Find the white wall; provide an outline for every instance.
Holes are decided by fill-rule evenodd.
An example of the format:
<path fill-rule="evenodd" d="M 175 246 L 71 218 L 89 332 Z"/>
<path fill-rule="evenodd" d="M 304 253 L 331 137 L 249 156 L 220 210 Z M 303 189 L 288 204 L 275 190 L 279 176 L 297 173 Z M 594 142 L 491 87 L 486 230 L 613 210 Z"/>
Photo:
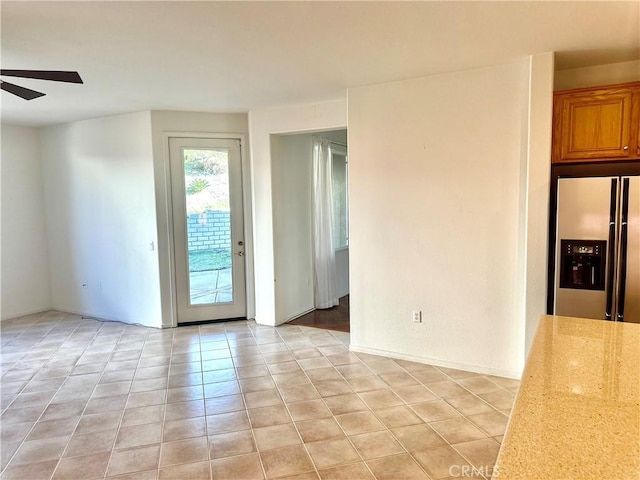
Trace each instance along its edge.
<path fill-rule="evenodd" d="M 162 326 L 167 327 L 176 325 L 174 287 L 171 276 L 173 243 L 170 237 L 170 203 L 169 166 L 167 133 L 178 134 L 237 134 L 244 135 L 247 142 L 248 124 L 247 114 L 226 114 L 174 111 L 151 111 L 151 133 L 153 149 L 153 160 L 155 180 L 155 204 L 157 212 L 157 223 L 158 253 L 162 310 Z M 247 275 L 247 318 L 254 318 L 253 250 L 250 167 L 248 156 L 249 151 L 244 144 L 242 148 L 243 188 L 245 227 L 245 244 Z"/>
<path fill-rule="evenodd" d="M 43 128 L 41 132 L 42 157 L 51 273 L 52 302 L 54 309 L 150 326 L 161 327 L 161 319 L 158 256 L 150 247 L 151 242 L 157 244 L 153 162 L 151 142 L 151 123 L 149 111 Z"/>
<path fill-rule="evenodd" d="M 347 247 L 336 250 L 336 265 L 337 287 L 337 294 L 339 298 L 349 294 L 349 248 Z"/>
<path fill-rule="evenodd" d="M 267 325 L 274 325 L 278 322 L 276 315 L 275 277 L 273 215 L 271 148 L 270 142 L 272 134 L 313 131 L 346 128 L 347 122 L 347 108 L 346 99 L 322 103 L 249 111 L 249 125 L 251 140 L 251 156 L 254 248 L 256 322 Z"/>
<path fill-rule="evenodd" d="M 526 166 L 523 170 L 524 184 L 522 191 L 524 202 L 524 210 L 519 213 L 523 220 L 524 254 L 520 277 L 523 281 L 523 302 L 525 358 L 531 345 L 542 313 L 546 313 L 548 240 L 551 142 L 554 69 L 554 53 L 544 53 L 530 57 L 529 80 L 528 131 Z"/>
<path fill-rule="evenodd" d="M 351 348 L 467 369 L 518 377 L 524 358 L 521 263 L 524 236 L 521 206 L 527 151 L 529 59 L 512 64 L 351 89 L 349 95 Z M 411 318 L 412 310 L 423 310 L 424 324 L 414 324 Z"/>
<path fill-rule="evenodd" d="M 49 282 L 49 259 L 45 226 L 43 188 L 40 155 L 40 143 L 37 129 L 6 125 L 1 125 L 2 149 L 0 158 L 1 186 L 1 275 L 1 318 L 9 318 L 51 309 L 51 298 Z"/>
<path fill-rule="evenodd" d="M 314 308 L 312 217 L 312 143 L 311 133 L 302 135 L 272 135 L 271 140 L 274 250 L 276 323 L 280 323 L 288 321 Z"/>
<path fill-rule="evenodd" d="M 554 90 L 559 90 L 630 82 L 636 81 L 640 81 L 640 60 L 624 62 L 602 65 L 555 71 Z"/>

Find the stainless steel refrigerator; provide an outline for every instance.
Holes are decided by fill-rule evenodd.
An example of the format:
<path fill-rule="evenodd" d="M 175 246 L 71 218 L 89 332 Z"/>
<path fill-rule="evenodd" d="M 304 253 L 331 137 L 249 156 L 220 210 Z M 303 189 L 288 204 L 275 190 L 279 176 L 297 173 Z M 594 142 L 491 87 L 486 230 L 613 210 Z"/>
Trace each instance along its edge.
<path fill-rule="evenodd" d="M 640 177 L 630 176 L 613 176 L 611 177 L 560 178 L 558 182 L 555 269 L 554 313 L 559 315 L 640 323 Z"/>

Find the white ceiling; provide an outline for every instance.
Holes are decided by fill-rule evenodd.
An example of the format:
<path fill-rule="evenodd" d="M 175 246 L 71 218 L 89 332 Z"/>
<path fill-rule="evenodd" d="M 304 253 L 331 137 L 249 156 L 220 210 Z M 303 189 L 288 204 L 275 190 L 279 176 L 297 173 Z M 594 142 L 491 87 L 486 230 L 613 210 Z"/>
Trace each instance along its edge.
<path fill-rule="evenodd" d="M 416 2 L 81 2 L 1 2 L 2 69 L 78 70 L 85 85 L 61 84 L 32 80 L 4 79 L 48 94 L 28 102 L 1 91 L 2 121 L 10 123 L 38 126 L 135 111 L 160 109 L 243 113 L 256 108 L 343 98 L 350 87 L 509 62 L 530 54 L 557 51 L 557 68 L 567 68 L 640 59 L 640 1 L 568 2 L 481 2 L 430 1 Z"/>

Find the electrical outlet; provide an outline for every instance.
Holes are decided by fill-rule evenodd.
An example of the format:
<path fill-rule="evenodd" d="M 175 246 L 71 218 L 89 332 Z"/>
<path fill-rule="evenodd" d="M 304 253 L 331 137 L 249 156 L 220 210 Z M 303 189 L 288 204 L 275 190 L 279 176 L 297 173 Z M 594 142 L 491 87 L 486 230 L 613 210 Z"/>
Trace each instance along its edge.
<path fill-rule="evenodd" d="M 413 311 L 412 317 L 414 323 L 421 323 L 422 321 L 422 316 L 421 311 Z"/>

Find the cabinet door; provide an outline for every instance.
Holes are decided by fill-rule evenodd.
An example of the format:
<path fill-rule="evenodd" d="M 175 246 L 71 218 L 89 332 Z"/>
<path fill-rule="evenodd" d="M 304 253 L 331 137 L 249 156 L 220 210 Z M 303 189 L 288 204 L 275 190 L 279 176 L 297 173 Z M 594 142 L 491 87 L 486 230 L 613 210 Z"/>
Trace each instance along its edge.
<path fill-rule="evenodd" d="M 637 117 L 637 88 L 622 87 L 616 88 L 601 89 L 559 94 L 554 98 L 554 122 L 553 161 L 558 162 L 611 159 L 626 159 L 635 158 L 637 150 L 634 139 L 637 134 L 637 126 L 633 119 Z"/>

